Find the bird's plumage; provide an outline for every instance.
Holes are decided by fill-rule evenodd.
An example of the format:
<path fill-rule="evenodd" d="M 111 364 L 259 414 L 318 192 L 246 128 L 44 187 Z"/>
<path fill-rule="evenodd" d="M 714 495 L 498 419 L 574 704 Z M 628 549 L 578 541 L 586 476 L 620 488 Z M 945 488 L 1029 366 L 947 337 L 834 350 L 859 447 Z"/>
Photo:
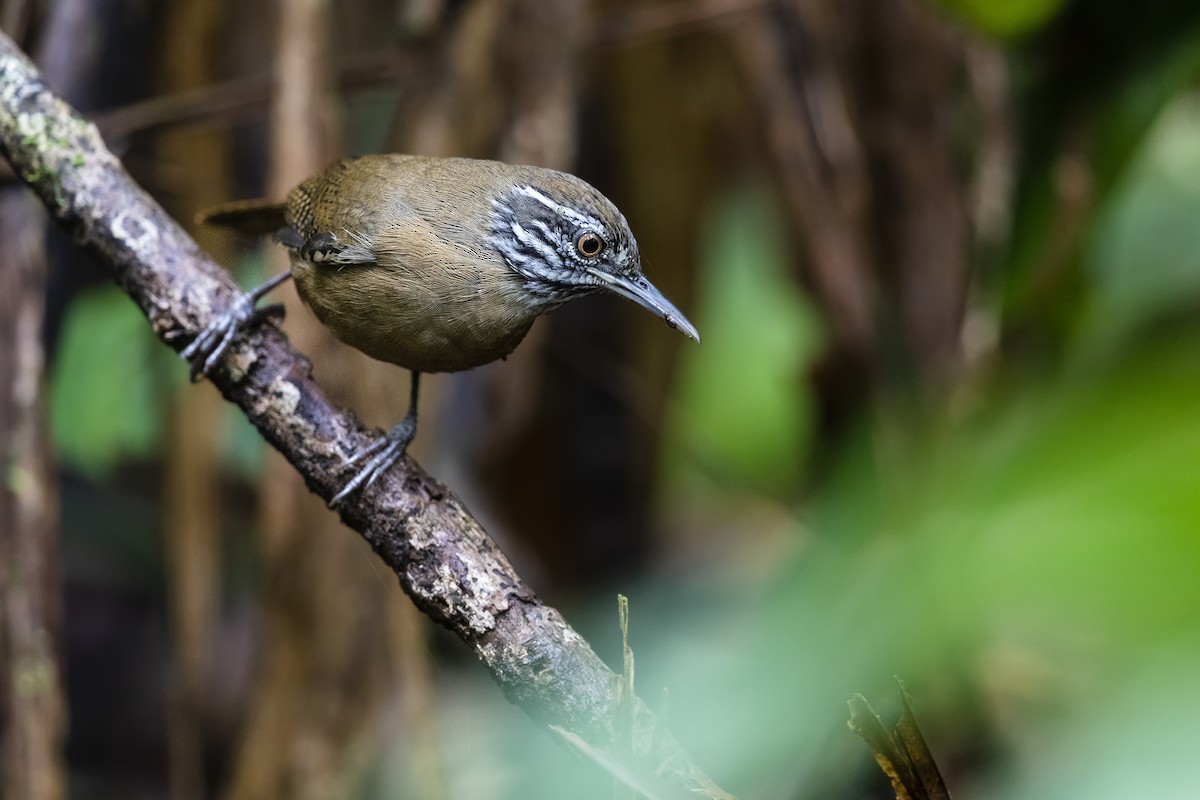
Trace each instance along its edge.
<path fill-rule="evenodd" d="M 375 358 L 405 367 L 414 372 L 408 413 L 400 423 L 349 460 L 368 459 L 330 504 L 371 483 L 402 455 L 416 431 L 419 373 L 465 370 L 507 356 L 523 338 L 538 315 L 573 298 L 602 289 L 634 300 L 698 342 L 698 332 L 642 274 L 637 246 L 626 221 L 614 205 L 590 185 L 571 175 L 543 168 L 457 158 L 442 159 L 405 155 L 375 155 L 337 161 L 290 191 L 286 202 L 246 201 L 224 205 L 203 215 L 205 221 L 260 234 L 271 232 L 290 251 L 291 273 L 302 299 L 338 338 Z M 284 277 L 276 276 L 217 317 L 183 351 L 197 377 L 215 365 L 243 326 L 260 317 L 254 303 Z"/>
<path fill-rule="evenodd" d="M 338 338 L 373 357 L 421 372 L 458 371 L 505 357 L 517 346 L 539 314 L 572 298 L 598 290 L 598 282 L 579 267 L 585 262 L 611 261 L 620 272 L 638 271 L 637 248 L 624 217 L 605 197 L 581 179 L 554 170 L 482 160 L 387 154 L 342 159 L 295 187 L 283 205 L 252 201 L 220 207 L 208 215 L 208 221 L 258 233 L 274 224 L 299 234 L 294 244 L 328 231 L 337 239 L 332 254 L 306 254 L 302 247 L 290 246 L 292 272 L 302 299 Z M 599 258 L 583 259 L 575 249 L 574 238 L 584 228 L 605 237 L 605 251 Z"/>

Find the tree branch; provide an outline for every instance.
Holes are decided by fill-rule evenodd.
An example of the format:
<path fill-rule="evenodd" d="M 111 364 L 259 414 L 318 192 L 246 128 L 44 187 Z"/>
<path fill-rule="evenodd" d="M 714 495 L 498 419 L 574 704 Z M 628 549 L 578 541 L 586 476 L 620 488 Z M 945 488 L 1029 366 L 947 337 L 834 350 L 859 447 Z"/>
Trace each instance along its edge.
<path fill-rule="evenodd" d="M 398 577 L 404 589 L 424 612 L 459 636 L 483 661 L 508 698 L 541 723 L 560 726 L 602 749 L 612 744 L 613 674 L 556 610 L 539 601 L 461 502 L 411 460 L 405 460 L 366 492 L 339 507 L 343 522 L 363 536 Z M 178 351 L 234 299 L 238 290 L 224 270 L 204 254 L 185 232 L 131 179 L 91 125 L 49 90 L 32 64 L 7 37 L 0 35 L 0 147 L 16 172 L 34 189 L 55 219 L 110 268 L 115 279 L 143 311 L 158 337 Z M 372 434 L 352 415 L 334 406 L 311 378 L 311 364 L 291 347 L 282 332 L 269 325 L 247 332 L 209 378 L 227 400 L 238 405 L 264 438 L 300 472 L 311 490 L 327 500 L 353 475 L 345 459 L 370 441 Z M 729 798 L 692 761 L 642 703 L 636 716 L 637 767 L 666 775 L 698 797 Z"/>

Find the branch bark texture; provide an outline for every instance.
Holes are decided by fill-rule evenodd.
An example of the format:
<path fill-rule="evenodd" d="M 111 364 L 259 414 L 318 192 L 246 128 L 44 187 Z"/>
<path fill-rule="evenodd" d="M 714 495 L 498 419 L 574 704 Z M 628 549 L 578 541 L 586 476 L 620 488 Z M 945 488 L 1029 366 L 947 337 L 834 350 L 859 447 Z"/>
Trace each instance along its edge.
<path fill-rule="evenodd" d="M 540 722 L 560 726 L 603 748 L 612 743 L 613 674 L 556 610 L 542 604 L 460 501 L 411 460 L 405 460 L 362 495 L 339 506 L 342 521 L 363 536 L 398 577 L 404 589 L 426 614 L 458 635 L 486 665 L 508 698 Z M 33 188 L 55 219 L 109 266 L 115 279 L 142 310 L 157 335 L 176 351 L 180 349 L 237 296 L 237 286 L 129 176 L 104 144 L 96 129 L 50 91 L 32 64 L 7 37 L 0 35 L 0 147 L 16 172 Z M 300 472 L 311 491 L 328 500 L 353 474 L 344 464 L 350 454 L 365 446 L 373 435 L 351 414 L 335 406 L 311 378 L 311 366 L 278 329 L 268 325 L 246 333 L 210 378 L 225 398 L 239 406 L 265 439 Z M 645 706 L 639 703 L 634 740 L 641 767 L 669 776 L 695 797 L 729 798 L 703 774 Z"/>

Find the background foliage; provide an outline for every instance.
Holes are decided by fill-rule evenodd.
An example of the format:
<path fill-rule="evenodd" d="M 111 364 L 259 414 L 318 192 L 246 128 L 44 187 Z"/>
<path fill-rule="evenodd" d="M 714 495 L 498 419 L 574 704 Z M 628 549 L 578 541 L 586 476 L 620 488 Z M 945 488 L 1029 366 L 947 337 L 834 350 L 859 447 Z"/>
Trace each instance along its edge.
<path fill-rule="evenodd" d="M 618 665 L 614 591 L 631 596 L 638 685 L 718 782 L 745 798 L 889 797 L 865 749 L 845 728 L 847 697 L 861 691 L 885 712 L 900 674 L 956 797 L 1197 797 L 1200 777 L 1186 751 L 1200 707 L 1200 412 L 1200 93 L 1200 10 L 1172 0 L 1147 8 L 1114 0 L 955 0 L 548 3 L 551 35 L 531 21 L 543 7 L 519 2 L 363 2 L 337 11 L 331 69 L 345 150 L 406 149 L 540 160 L 576 170 L 619 202 L 641 240 L 648 271 L 703 332 L 696 348 L 611 298 L 582 301 L 543 321 L 512 362 L 433 384 L 418 456 L 468 500 L 534 583 Z M 193 405 L 211 387 L 193 386 L 117 289 L 52 237 L 48 302 L 50 426 L 61 486 L 70 785 L 76 798 L 244 796 L 347 797 L 610 797 L 611 784 L 506 704 L 478 668 L 416 618 L 363 550 L 325 558 L 337 529 L 279 535 L 264 497 L 273 478 L 260 442 L 229 409 Z M 184 219 L 208 201 L 269 191 L 269 95 L 227 109 L 217 101 L 160 119 L 134 103 L 212 83 L 230 98 L 269 68 L 276 10 L 217 3 L 197 34 L 169 4 L 63 1 L 44 6 L 32 32 L 52 30 L 57 14 L 94 13 L 94 78 L 77 83 L 76 101 L 91 109 L 143 109 L 139 124 L 109 128 L 135 174 Z M 212 482 L 211 527 L 195 555 L 169 564 L 171 537 L 198 512 L 171 505 L 179 478 Z M 360 414 L 383 426 L 400 413 L 407 390 L 398 370 L 382 369 Z M 507 119 L 533 89 L 555 100 L 562 141 Z M 552 51 L 569 39 L 570 89 L 536 87 L 523 60 Z M 246 285 L 277 267 L 250 244 L 209 239 Z M 315 553 L 308 584 L 281 588 L 271 569 L 302 541 Z M 197 585 L 211 622 L 178 634 L 183 585 Z M 285 757 L 262 758 L 270 702 L 299 719 L 271 737 Z M 375 76 L 353 58 L 378 50 L 407 59 Z M 338 386 L 336 347 L 314 354 L 318 377 Z M 279 678 L 280 651 L 296 652 L 300 684 Z M 210 460 L 179 460 L 189 437 L 208 444 Z M 165 79 L 172 58 L 206 64 L 180 79 Z M 847 300 L 831 282 L 851 278 L 867 289 Z M 288 330 L 309 313 L 290 300 Z"/>

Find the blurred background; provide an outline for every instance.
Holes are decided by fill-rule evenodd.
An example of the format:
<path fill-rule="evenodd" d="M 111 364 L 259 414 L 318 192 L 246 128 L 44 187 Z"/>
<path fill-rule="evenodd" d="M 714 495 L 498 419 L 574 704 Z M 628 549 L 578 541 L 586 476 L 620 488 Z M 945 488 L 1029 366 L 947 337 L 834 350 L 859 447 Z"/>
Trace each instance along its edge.
<path fill-rule="evenodd" d="M 425 383 L 415 456 L 466 501 L 533 585 L 619 669 L 616 593 L 630 596 L 638 687 L 718 784 L 744 798 L 886 798 L 892 794 L 865 746 L 846 729 L 848 696 L 861 691 L 886 718 L 897 712 L 893 676 L 904 678 L 926 736 L 958 798 L 1200 797 L 1200 771 L 1189 753 L 1200 705 L 1200 5 L 1190 0 L 387 0 L 3 0 L 0 27 L 37 58 L 52 85 L 96 121 L 135 178 L 187 226 L 200 209 L 235 197 L 277 196 L 340 154 L 391 151 L 490 157 L 570 169 L 620 205 L 639 239 L 648 274 L 703 332 L 697 347 L 630 303 L 606 296 L 576 302 L 543 319 L 508 361 Z M 0 500 L 6 797 L 143 798 L 608 798 L 612 782 L 511 708 L 464 648 L 413 610 L 392 576 L 207 384 L 195 385 L 104 271 L 55 229 L 11 177 L 0 189 L 0 420 L 8 454 Z M 408 377 L 332 341 L 287 287 L 287 334 L 313 360 L 318 381 L 368 423 L 386 428 L 404 413 Z M 286 266 L 272 248 L 205 229 L 193 233 L 247 288 Z"/>

